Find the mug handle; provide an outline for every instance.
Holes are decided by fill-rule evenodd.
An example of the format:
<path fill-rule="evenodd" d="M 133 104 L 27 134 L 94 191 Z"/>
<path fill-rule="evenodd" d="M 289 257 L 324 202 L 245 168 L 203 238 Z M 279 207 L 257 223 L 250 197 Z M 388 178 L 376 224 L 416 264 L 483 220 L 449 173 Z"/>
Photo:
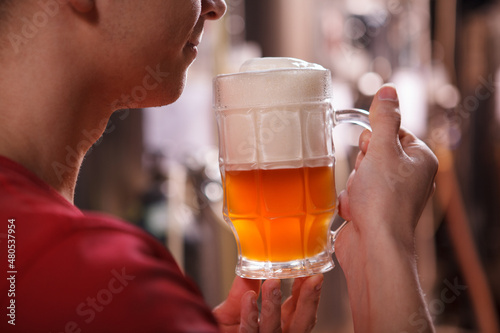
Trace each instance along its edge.
<path fill-rule="evenodd" d="M 369 112 L 365 110 L 359 109 L 346 109 L 342 110 L 333 110 L 333 120 L 334 126 L 344 123 L 348 123 L 355 124 L 359 125 L 371 131 L 372 130 L 369 121 Z"/>
<path fill-rule="evenodd" d="M 354 109 L 334 110 L 333 113 L 333 122 L 334 126 L 345 123 L 355 124 L 363 127 L 371 131 L 372 130 L 369 121 L 369 112 L 365 110 L 352 108 Z M 335 231 L 330 230 L 331 243 L 331 247 L 332 255 L 335 251 L 335 241 L 340 231 L 347 225 L 348 221 L 344 221 Z"/>

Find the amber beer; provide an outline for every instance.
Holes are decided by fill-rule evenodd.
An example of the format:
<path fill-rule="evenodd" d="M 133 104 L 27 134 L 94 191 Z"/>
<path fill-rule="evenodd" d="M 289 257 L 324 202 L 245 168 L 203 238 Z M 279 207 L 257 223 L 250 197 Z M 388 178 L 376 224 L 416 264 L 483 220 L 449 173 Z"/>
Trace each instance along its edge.
<path fill-rule="evenodd" d="M 219 163 L 224 190 L 223 217 L 233 231 L 238 249 L 238 260 L 235 271 L 240 277 L 257 279 L 278 278 L 292 278 L 326 272 L 335 267 L 332 258 L 335 240 L 344 223 L 335 231 L 330 229 L 336 210 L 336 200 L 334 173 L 335 152 L 332 131 L 338 123 L 353 123 L 369 128 L 367 112 L 353 109 L 334 110 L 332 104 L 333 91 L 330 71 L 319 65 L 292 58 L 256 58 L 246 61 L 237 73 L 221 74 L 214 79 L 214 109 L 217 122 L 219 142 Z"/>
<path fill-rule="evenodd" d="M 225 208 L 224 214 L 230 219 L 239 239 L 241 254 L 243 258 L 252 261 L 262 261 L 285 262 L 313 257 L 326 249 L 331 224 L 336 208 L 336 199 L 334 173 L 334 165 L 278 169 L 226 170 L 223 176 Z"/>

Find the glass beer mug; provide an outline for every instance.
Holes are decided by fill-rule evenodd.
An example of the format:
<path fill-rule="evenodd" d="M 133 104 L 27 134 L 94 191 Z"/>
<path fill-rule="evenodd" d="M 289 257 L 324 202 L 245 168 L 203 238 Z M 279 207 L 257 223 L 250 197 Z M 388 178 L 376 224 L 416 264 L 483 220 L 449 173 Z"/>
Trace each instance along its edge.
<path fill-rule="evenodd" d="M 219 143 L 219 162 L 224 192 L 223 213 L 225 221 L 229 224 L 236 239 L 238 250 L 238 261 L 235 273 L 241 277 L 258 279 L 277 278 L 292 278 L 326 272 L 334 267 L 332 257 L 336 235 L 346 222 L 336 231 L 331 231 L 331 225 L 337 210 L 337 197 L 335 189 L 335 155 L 332 130 L 338 124 L 347 122 L 369 127 L 367 111 L 355 109 L 336 111 L 331 107 L 332 88 L 330 71 L 318 65 L 291 58 L 255 58 L 244 63 L 239 73 L 220 75 L 214 79 L 214 108 L 218 125 Z"/>

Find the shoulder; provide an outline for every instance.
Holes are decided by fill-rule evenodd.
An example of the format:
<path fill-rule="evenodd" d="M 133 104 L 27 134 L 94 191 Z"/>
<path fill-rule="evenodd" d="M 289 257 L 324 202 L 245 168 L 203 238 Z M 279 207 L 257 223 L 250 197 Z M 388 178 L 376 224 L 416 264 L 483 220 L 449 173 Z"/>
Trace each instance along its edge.
<path fill-rule="evenodd" d="M 92 276 L 90 285 L 86 281 L 88 293 L 94 296 L 96 305 L 89 301 L 79 302 L 75 310 L 77 315 L 92 332 L 103 328 L 111 331 L 117 321 L 124 325 L 120 331 L 127 332 L 150 332 L 174 331 L 209 332 L 217 328 L 211 312 L 198 289 L 190 279 L 184 276 L 168 251 L 158 242 L 137 228 L 117 220 L 93 214 L 85 216 L 87 227 L 68 239 L 68 245 L 76 241 L 80 249 L 72 256 L 68 256 L 65 260 L 68 264 L 74 262 L 82 269 L 88 269 L 87 277 Z M 97 310 L 101 307 L 106 309 L 106 315 L 103 315 Z"/>
<path fill-rule="evenodd" d="M 42 215 L 35 214 L 24 216 L 29 222 L 19 231 L 18 238 L 20 262 L 18 277 L 19 285 L 16 301 L 20 304 L 18 314 L 22 313 L 40 328 L 40 323 L 47 323 L 47 318 L 56 315 L 51 324 L 43 329 L 63 331 L 67 322 L 72 322 L 84 331 L 101 332 L 115 331 L 128 332 L 212 332 L 217 330 L 217 325 L 199 290 L 180 270 L 170 254 L 160 243 L 138 228 L 116 219 L 101 215 L 93 214 L 74 215 L 46 213 Z"/>
<path fill-rule="evenodd" d="M 136 332 L 213 332 L 217 330 L 216 322 L 197 288 L 181 271 L 165 247 L 140 229 L 120 220 L 99 214 L 84 213 L 61 197 L 52 189 L 21 167 L 5 159 L 0 158 L 0 218 L 5 221 L 15 219 L 16 281 L 15 297 L 17 318 L 16 327 L 21 331 L 47 331 Z M 7 262 L 6 251 L 1 251 L 0 260 Z M 0 300 L 0 306 L 8 306 L 5 298 Z M 6 288 L 7 280 L 0 282 L 0 288 Z M 6 321 L 1 321 L 0 328 L 1 332 Z"/>

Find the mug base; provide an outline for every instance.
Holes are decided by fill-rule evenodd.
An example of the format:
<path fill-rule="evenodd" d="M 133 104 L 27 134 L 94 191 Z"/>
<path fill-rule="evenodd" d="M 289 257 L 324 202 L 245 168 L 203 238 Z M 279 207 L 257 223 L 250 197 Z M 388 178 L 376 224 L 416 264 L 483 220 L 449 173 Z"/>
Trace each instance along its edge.
<path fill-rule="evenodd" d="M 258 261 L 248 259 L 244 257 L 240 259 L 235 271 L 238 276 L 249 279 L 285 279 L 309 276 L 329 271 L 335 267 L 335 265 L 330 255 L 323 253 L 313 257 L 284 262 Z"/>

